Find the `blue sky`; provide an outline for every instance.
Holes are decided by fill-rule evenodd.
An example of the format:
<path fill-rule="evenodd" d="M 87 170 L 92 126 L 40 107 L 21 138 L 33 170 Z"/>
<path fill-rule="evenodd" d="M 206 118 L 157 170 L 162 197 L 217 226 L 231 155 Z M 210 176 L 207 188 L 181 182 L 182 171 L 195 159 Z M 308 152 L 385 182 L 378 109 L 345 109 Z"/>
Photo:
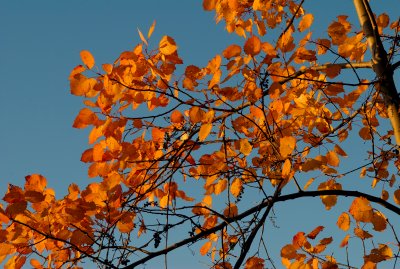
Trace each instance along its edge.
<path fill-rule="evenodd" d="M 80 162 L 81 153 L 88 147 L 87 138 L 88 130 L 72 129 L 72 123 L 77 113 L 83 106 L 81 98 L 70 95 L 68 77 L 73 67 L 81 63 L 79 53 L 83 49 L 88 50 L 94 55 L 97 64 L 113 62 L 122 51 L 131 49 L 140 41 L 137 31 L 138 27 L 145 34 L 154 20 L 158 22 L 149 45 L 156 46 L 163 35 L 170 35 L 175 39 L 179 47 L 179 53 L 185 64 L 193 64 L 205 65 L 216 53 L 220 53 L 228 44 L 239 40 L 236 36 L 230 35 L 223 30 L 223 24 L 215 25 L 213 18 L 214 14 L 202 10 L 200 1 L 162 0 L 130 1 L 26 1 L 0 1 L 0 121 L 2 125 L 0 133 L 0 192 L 4 193 L 8 182 L 18 185 L 23 185 L 25 175 L 36 173 L 43 174 L 48 180 L 48 185 L 56 190 L 58 197 L 63 197 L 70 182 L 77 182 L 82 185 L 89 183 L 85 165 Z M 296 219 L 306 219 L 322 209 L 322 205 L 318 203 L 299 204 L 293 209 L 282 213 L 278 224 L 281 228 L 274 231 L 276 238 L 288 238 L 280 241 L 288 242 L 294 233 L 286 233 Z M 321 6 L 310 6 L 311 10 L 315 10 L 315 20 L 326 24 L 340 14 L 355 15 L 351 1 L 321 1 Z M 173 268 L 183 268 L 190 263 L 193 269 L 206 267 L 197 258 L 193 259 L 190 250 L 184 249 L 169 259 Z M 378 8 L 393 12 L 398 11 L 398 2 L 394 0 L 387 0 Z M 303 227 L 308 231 L 315 227 L 298 223 L 299 228 Z M 322 211 L 321 218 L 326 218 L 330 212 Z M 325 28 L 317 28 L 317 32 L 323 32 Z M 279 250 L 281 245 L 271 247 Z M 373 0 L 373 5 L 379 1 Z"/>

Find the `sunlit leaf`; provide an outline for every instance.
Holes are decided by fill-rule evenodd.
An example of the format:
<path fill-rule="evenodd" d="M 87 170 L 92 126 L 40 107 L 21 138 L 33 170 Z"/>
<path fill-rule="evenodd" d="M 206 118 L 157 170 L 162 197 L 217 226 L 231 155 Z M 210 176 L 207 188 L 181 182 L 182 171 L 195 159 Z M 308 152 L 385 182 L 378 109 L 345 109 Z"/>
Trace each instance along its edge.
<path fill-rule="evenodd" d="M 307 237 L 311 239 L 315 239 L 320 232 L 324 229 L 324 226 L 319 226 L 317 227 L 312 231 L 308 234 L 307 233 Z"/>
<path fill-rule="evenodd" d="M 350 216 L 345 212 L 343 212 L 339 217 L 337 221 L 337 225 L 341 230 L 346 231 L 350 228 Z"/>
<path fill-rule="evenodd" d="M 260 39 L 256 36 L 251 36 L 245 43 L 244 48 L 244 52 L 249 55 L 254 56 L 260 53 L 261 49 L 261 43 Z"/>
<path fill-rule="evenodd" d="M 177 48 L 176 44 L 173 38 L 172 38 L 168 36 L 164 36 L 160 41 L 159 45 L 159 49 L 162 54 L 166 55 L 170 55 L 176 52 Z"/>
<path fill-rule="evenodd" d="M 349 212 L 354 218 L 356 221 L 365 222 L 371 222 L 373 217 L 373 211 L 369 201 L 365 198 L 363 197 L 359 197 L 354 199 L 350 207 Z"/>
<path fill-rule="evenodd" d="M 206 124 L 202 124 L 199 131 L 199 141 L 204 141 L 207 137 L 212 129 L 212 123 L 204 123 Z"/>
<path fill-rule="evenodd" d="M 249 143 L 248 139 L 243 139 L 241 140 L 240 141 L 240 152 L 246 156 L 250 154 L 252 150 L 252 145 Z"/>
<path fill-rule="evenodd" d="M 94 68 L 95 62 L 94 58 L 90 52 L 86 50 L 82 50 L 80 53 L 80 56 L 83 63 L 90 69 Z"/>
<path fill-rule="evenodd" d="M 313 15 L 311 14 L 307 14 L 303 16 L 299 24 L 298 29 L 301 33 L 302 32 L 310 27 L 314 19 Z"/>

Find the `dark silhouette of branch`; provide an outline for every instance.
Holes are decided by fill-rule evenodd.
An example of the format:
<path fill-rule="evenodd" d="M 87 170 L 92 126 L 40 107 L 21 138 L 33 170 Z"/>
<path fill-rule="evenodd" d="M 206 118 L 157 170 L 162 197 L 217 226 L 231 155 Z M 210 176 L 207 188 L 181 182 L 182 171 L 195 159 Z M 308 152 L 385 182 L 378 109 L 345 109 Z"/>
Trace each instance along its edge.
<path fill-rule="evenodd" d="M 185 239 L 173 244 L 166 248 L 157 252 L 153 252 L 147 256 L 123 268 L 126 269 L 131 269 L 152 259 L 161 255 L 164 255 L 176 249 L 203 238 L 211 234 L 223 229 L 231 223 L 245 218 L 265 208 L 272 208 L 273 204 L 290 200 L 295 200 L 301 198 L 322 196 L 323 195 L 335 195 L 345 197 L 363 197 L 374 203 L 378 204 L 398 215 L 400 215 L 400 208 L 378 197 L 358 191 L 346 190 L 318 190 L 316 191 L 304 191 L 280 196 L 275 198 L 269 197 L 259 204 L 234 217 L 225 218 L 223 222 L 210 229 L 203 231 L 196 235 Z"/>

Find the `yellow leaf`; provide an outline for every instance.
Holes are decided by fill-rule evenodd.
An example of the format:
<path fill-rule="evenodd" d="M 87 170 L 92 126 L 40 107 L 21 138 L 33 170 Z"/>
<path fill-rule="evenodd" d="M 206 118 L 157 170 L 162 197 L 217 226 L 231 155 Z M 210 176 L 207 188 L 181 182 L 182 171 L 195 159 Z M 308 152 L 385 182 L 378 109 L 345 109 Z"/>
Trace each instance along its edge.
<path fill-rule="evenodd" d="M 177 48 L 176 44 L 173 38 L 172 38 L 168 36 L 164 36 L 161 40 L 159 44 L 159 49 L 162 54 L 166 55 L 170 55 L 176 52 Z"/>
<path fill-rule="evenodd" d="M 237 178 L 235 178 L 231 184 L 230 189 L 231 192 L 234 197 L 238 197 L 242 190 L 242 183 L 241 179 Z"/>
<path fill-rule="evenodd" d="M 83 63 L 90 69 L 94 68 L 95 62 L 94 58 L 90 52 L 86 50 L 82 50 L 80 53 L 80 56 Z"/>
<path fill-rule="evenodd" d="M 248 139 L 241 139 L 240 142 L 240 152 L 244 154 L 246 156 L 247 156 L 251 153 L 252 149 L 252 145 L 249 143 Z"/>
<path fill-rule="evenodd" d="M 211 241 L 207 241 L 200 249 L 200 254 L 203 256 L 207 254 L 210 249 L 212 245 L 212 242 Z"/>
<path fill-rule="evenodd" d="M 299 24 L 298 29 L 301 33 L 302 32 L 310 27 L 312 23 L 314 18 L 312 14 L 307 14 L 303 16 Z"/>
<path fill-rule="evenodd" d="M 280 138 L 280 148 L 279 148 L 281 156 L 284 158 L 288 156 L 292 153 L 295 148 L 296 144 L 296 139 L 293 137 L 289 136 L 285 136 L 285 137 Z"/>
<path fill-rule="evenodd" d="M 209 134 L 212 128 L 212 123 L 204 123 L 206 124 L 202 124 L 201 128 L 200 126 L 199 134 L 198 137 L 199 135 L 199 140 L 200 142 L 205 140 Z"/>
<path fill-rule="evenodd" d="M 147 37 L 149 40 L 155 28 L 156 22 L 155 20 L 154 20 L 151 26 L 148 31 Z"/>
<path fill-rule="evenodd" d="M 341 230 L 346 231 L 350 228 L 350 217 L 347 213 L 343 212 L 339 217 L 337 221 L 337 225 Z"/>
<path fill-rule="evenodd" d="M 147 40 L 145 39 L 142 33 L 139 29 L 140 28 L 137 28 L 139 35 L 140 38 L 142 42 L 146 44 L 147 47 L 148 45 Z"/>
<path fill-rule="evenodd" d="M 252 36 L 245 42 L 244 49 L 245 53 L 249 55 L 254 56 L 260 53 L 261 49 L 261 43 L 260 39 L 256 36 Z"/>

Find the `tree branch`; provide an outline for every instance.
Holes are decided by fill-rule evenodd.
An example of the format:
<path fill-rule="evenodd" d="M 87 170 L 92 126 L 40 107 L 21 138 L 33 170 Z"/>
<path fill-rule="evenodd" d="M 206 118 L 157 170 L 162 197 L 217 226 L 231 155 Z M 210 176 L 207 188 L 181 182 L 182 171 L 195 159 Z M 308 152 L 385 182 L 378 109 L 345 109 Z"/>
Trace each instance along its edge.
<path fill-rule="evenodd" d="M 123 268 L 124 269 L 132 269 L 139 265 L 144 263 L 158 256 L 163 255 L 176 249 L 203 238 L 224 228 L 231 223 L 245 218 L 257 212 L 266 207 L 272 207 L 274 203 L 282 202 L 290 200 L 294 200 L 307 197 L 315 197 L 325 195 L 334 195 L 348 197 L 363 197 L 372 202 L 376 203 L 397 214 L 400 215 L 400 208 L 382 199 L 372 195 L 357 191 L 345 190 L 320 190 L 318 191 L 312 191 L 300 192 L 284 195 L 274 198 L 265 199 L 263 202 L 234 217 L 225 218 L 223 222 L 210 229 L 203 231 L 196 235 L 180 241 L 160 251 L 154 252 L 143 258 Z"/>
<path fill-rule="evenodd" d="M 360 23 L 367 38 L 368 45 L 372 55 L 373 69 L 379 80 L 378 84 L 384 99 L 388 116 L 391 122 L 397 145 L 400 146 L 400 124 L 399 105 L 400 101 L 394 81 L 393 76 L 393 69 L 387 59 L 387 53 L 384 48 L 380 38 L 374 16 L 367 0 L 354 0 L 354 4 Z"/>

